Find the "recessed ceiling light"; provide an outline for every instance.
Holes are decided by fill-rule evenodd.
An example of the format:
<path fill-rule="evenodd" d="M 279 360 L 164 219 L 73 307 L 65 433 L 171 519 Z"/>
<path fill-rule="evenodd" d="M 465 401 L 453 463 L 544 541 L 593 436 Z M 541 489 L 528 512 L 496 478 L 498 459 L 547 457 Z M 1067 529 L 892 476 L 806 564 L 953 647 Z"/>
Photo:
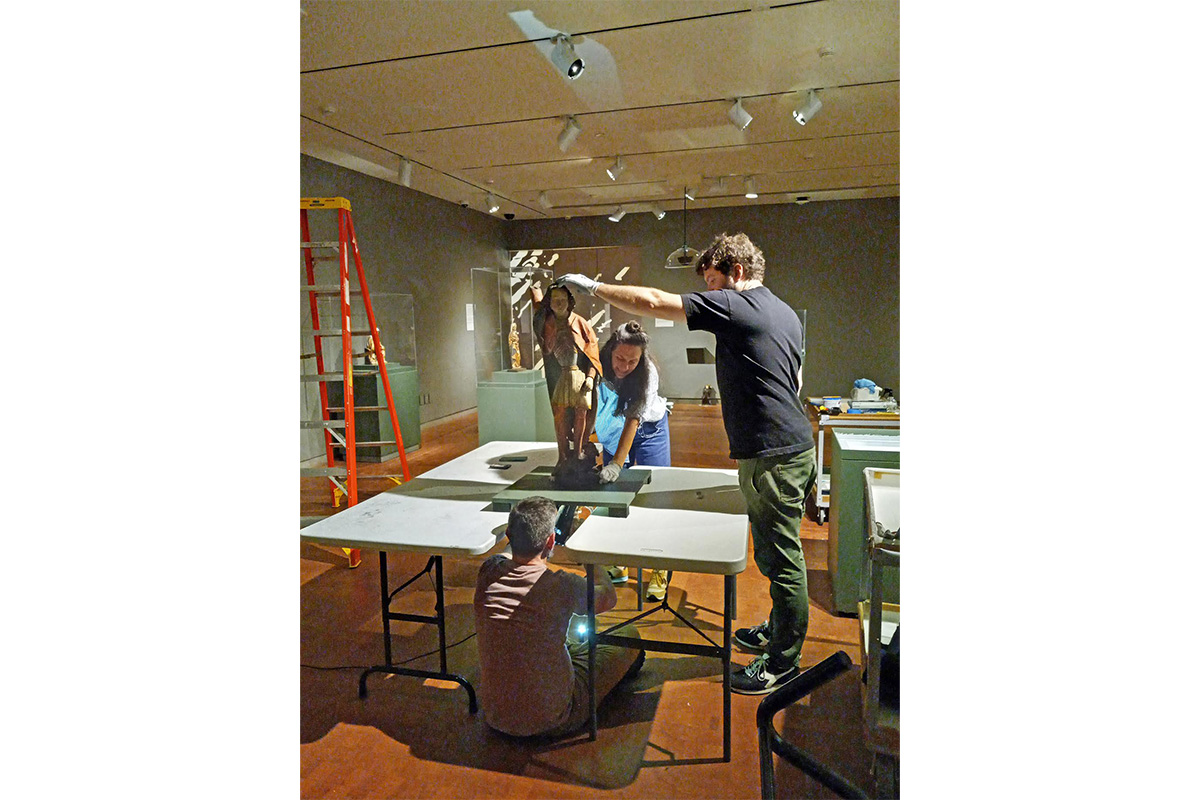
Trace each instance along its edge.
<path fill-rule="evenodd" d="M 745 180 L 745 197 L 749 199 L 756 199 L 758 196 L 755 180 L 752 176 L 748 176 Z"/>
<path fill-rule="evenodd" d="M 552 208 L 552 205 L 545 191 L 541 191 L 538 196 L 537 201 L 540 206 L 548 210 Z"/>
<path fill-rule="evenodd" d="M 611 222 L 619 222 L 623 217 L 627 213 L 622 206 L 618 206 L 617 210 L 612 213 L 608 218 Z"/>

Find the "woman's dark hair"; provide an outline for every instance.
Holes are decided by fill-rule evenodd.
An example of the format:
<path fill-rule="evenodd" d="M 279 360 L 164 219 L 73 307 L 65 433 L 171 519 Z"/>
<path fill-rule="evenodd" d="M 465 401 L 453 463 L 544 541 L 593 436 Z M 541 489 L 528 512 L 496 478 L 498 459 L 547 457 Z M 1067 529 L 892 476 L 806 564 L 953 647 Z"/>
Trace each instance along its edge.
<path fill-rule="evenodd" d="M 646 350 L 650 340 L 638 321 L 634 320 L 619 325 L 600 351 L 600 360 L 605 379 L 617 387 L 617 400 L 614 415 L 629 418 L 639 417 L 647 404 L 650 373 L 648 362 L 650 357 Z M 634 370 L 621 381 L 617 380 L 612 364 L 612 353 L 615 347 L 622 344 L 638 346 L 642 352 L 642 356 Z"/>

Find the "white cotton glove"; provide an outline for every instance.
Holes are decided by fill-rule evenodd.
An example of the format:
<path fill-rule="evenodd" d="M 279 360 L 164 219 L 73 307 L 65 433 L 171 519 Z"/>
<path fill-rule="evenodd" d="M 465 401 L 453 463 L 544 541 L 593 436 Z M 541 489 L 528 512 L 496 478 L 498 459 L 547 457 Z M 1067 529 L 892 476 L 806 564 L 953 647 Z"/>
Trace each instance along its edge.
<path fill-rule="evenodd" d="M 564 286 L 573 291 L 577 291 L 587 295 L 593 295 L 600 282 L 581 274 L 572 273 L 562 276 L 555 280 L 552 286 Z"/>
<path fill-rule="evenodd" d="M 616 481 L 621 471 L 621 466 L 614 461 L 601 468 L 599 475 L 599 481 L 601 484 L 612 483 Z"/>

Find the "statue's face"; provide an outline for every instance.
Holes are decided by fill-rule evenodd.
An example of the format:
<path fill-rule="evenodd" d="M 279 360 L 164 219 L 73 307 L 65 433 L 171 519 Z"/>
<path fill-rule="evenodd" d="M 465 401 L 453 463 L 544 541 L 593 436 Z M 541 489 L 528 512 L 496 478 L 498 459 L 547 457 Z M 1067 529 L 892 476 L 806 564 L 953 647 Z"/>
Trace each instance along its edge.
<path fill-rule="evenodd" d="M 565 317 L 568 313 L 570 298 L 567 290 L 559 288 L 551 290 L 550 299 L 551 308 L 554 314 L 559 317 Z"/>

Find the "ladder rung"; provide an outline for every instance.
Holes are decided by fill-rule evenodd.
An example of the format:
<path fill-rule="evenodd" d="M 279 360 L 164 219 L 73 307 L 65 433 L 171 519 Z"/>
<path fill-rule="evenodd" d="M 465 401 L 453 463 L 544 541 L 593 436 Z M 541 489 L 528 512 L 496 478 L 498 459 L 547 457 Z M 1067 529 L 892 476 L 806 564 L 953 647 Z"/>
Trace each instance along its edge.
<path fill-rule="evenodd" d="M 373 447 L 392 446 L 396 445 L 396 441 L 390 440 L 388 441 L 356 441 L 356 447 Z"/>
<path fill-rule="evenodd" d="M 313 331 L 313 335 L 320 337 L 341 337 L 343 332 L 339 329 L 322 329 L 320 330 Z M 350 330 L 351 335 L 370 335 L 370 330 Z"/>
<path fill-rule="evenodd" d="M 324 420 L 310 421 L 306 420 L 301 422 L 301 428 L 305 429 L 338 428 L 345 428 L 345 420 Z"/>
<path fill-rule="evenodd" d="M 317 354 L 315 353 L 303 353 L 299 356 L 302 360 L 316 358 Z"/>
<path fill-rule="evenodd" d="M 330 242 L 301 242 L 301 249 L 318 249 L 327 248 L 338 249 L 342 245 L 337 241 Z"/>
<path fill-rule="evenodd" d="M 335 467 L 301 467 L 301 476 L 343 477 L 347 477 L 347 469 Z"/>
<path fill-rule="evenodd" d="M 340 380 L 344 378 L 343 372 L 329 372 L 300 376 L 301 382 L 317 382 L 331 380 Z M 352 375 L 357 376 L 378 375 L 378 369 L 371 367 L 362 367 L 353 369 Z"/>
<path fill-rule="evenodd" d="M 355 408 L 356 411 L 379 411 L 386 410 L 389 408 L 386 406 L 362 406 L 356 405 Z"/>
<path fill-rule="evenodd" d="M 341 288 L 338 284 L 301 285 L 301 290 L 321 295 L 336 295 L 341 294 Z M 351 289 L 348 294 L 355 295 L 362 295 L 361 289 Z"/>

